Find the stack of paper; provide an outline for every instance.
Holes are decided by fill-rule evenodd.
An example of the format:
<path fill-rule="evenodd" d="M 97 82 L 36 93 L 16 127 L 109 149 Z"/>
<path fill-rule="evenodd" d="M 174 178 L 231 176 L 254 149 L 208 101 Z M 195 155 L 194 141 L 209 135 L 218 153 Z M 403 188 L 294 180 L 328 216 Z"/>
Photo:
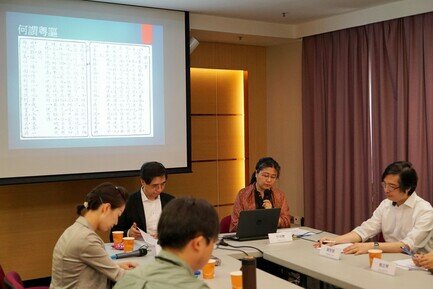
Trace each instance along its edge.
<path fill-rule="evenodd" d="M 287 233 L 294 235 L 298 237 L 303 236 L 301 237 L 313 235 L 314 233 L 307 230 L 302 229 L 298 228 L 287 228 L 283 229 L 278 229 L 278 231 L 276 232 Z"/>
<path fill-rule="evenodd" d="M 413 259 L 403 259 L 399 260 L 393 261 L 397 266 L 398 267 L 405 270 L 426 270 L 426 269 L 416 266 L 412 260 Z"/>

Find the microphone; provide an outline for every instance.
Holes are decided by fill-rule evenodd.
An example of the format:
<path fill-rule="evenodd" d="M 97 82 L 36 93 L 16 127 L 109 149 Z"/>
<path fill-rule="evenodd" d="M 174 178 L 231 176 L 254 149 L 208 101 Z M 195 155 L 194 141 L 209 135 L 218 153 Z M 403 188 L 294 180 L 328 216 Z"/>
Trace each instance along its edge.
<path fill-rule="evenodd" d="M 111 259 L 116 260 L 114 259 L 119 259 L 131 257 L 139 257 L 147 255 L 147 251 L 148 252 L 146 248 L 138 248 L 140 249 L 131 252 L 125 253 L 121 253 L 115 254 L 111 256 Z"/>
<path fill-rule="evenodd" d="M 271 198 L 272 191 L 270 189 L 266 189 L 264 192 L 264 195 L 263 200 L 268 200 L 272 202 L 272 196 Z"/>

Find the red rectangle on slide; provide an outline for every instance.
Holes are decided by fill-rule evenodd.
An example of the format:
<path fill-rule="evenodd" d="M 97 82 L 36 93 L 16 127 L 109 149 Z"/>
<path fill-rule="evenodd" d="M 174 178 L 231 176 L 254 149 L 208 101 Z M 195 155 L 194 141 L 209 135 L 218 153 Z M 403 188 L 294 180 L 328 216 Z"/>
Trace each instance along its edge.
<path fill-rule="evenodd" d="M 151 45 L 152 43 L 152 25 L 146 24 L 142 24 L 141 27 L 141 40 L 143 44 L 146 44 Z"/>

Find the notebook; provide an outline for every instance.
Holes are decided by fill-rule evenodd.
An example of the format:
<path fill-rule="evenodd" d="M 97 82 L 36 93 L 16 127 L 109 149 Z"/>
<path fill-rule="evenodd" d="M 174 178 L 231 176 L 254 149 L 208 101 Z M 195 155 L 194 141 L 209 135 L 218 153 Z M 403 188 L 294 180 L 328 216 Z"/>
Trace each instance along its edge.
<path fill-rule="evenodd" d="M 254 240 L 263 239 L 267 239 L 269 233 L 274 233 L 277 231 L 278 223 L 281 208 L 273 208 L 271 209 L 261 209 L 245 211 L 240 211 L 239 221 L 237 231 L 235 235 L 225 236 L 224 239 L 229 239 L 239 241 Z"/>

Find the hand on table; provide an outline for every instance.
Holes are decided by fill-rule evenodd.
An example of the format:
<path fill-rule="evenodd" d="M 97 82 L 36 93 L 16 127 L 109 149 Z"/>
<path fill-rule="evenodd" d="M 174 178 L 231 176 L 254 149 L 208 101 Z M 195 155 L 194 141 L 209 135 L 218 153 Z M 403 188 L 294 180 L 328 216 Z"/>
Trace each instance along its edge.
<path fill-rule="evenodd" d="M 346 254 L 353 254 L 357 255 L 364 254 L 368 253 L 368 250 L 373 248 L 373 244 L 371 243 L 354 243 L 354 244 L 347 247 L 343 249 L 343 253 Z"/>
<path fill-rule="evenodd" d="M 416 254 L 412 259 L 417 266 L 422 267 L 426 269 L 433 269 L 433 252 L 431 252 L 427 254 Z"/>
<path fill-rule="evenodd" d="M 322 238 L 318 240 L 319 241 L 315 243 L 312 245 L 316 248 L 320 248 L 323 245 L 333 246 L 333 245 L 337 244 L 336 239 L 331 237 L 322 237 Z"/>

